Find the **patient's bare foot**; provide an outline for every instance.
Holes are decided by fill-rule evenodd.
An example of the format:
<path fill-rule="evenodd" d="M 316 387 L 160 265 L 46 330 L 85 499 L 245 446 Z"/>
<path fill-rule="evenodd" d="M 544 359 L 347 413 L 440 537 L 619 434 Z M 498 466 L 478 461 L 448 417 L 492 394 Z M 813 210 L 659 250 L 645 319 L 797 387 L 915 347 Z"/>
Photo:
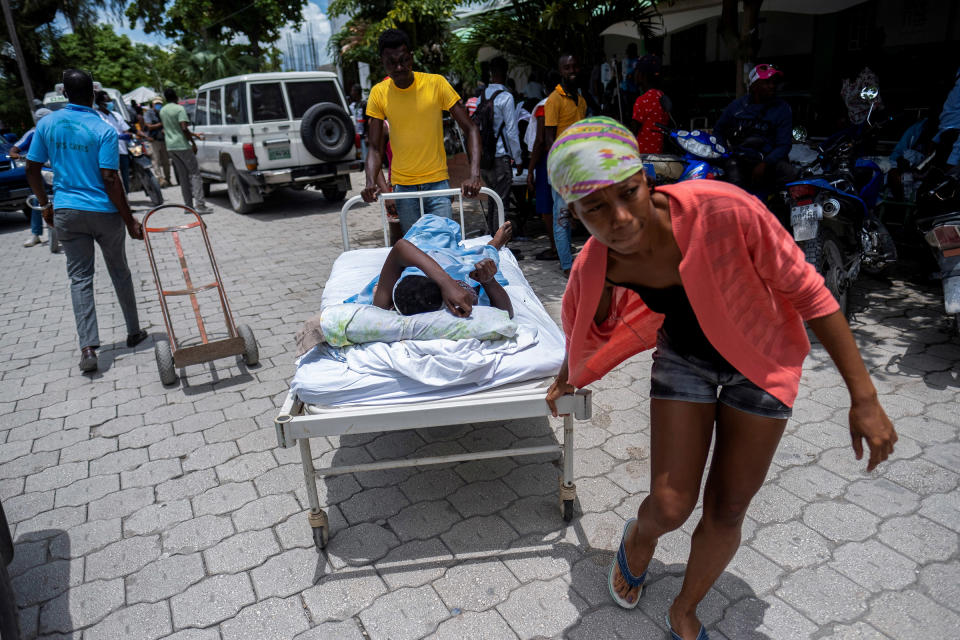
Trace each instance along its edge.
<path fill-rule="evenodd" d="M 498 229 L 493 238 L 488 244 L 495 247 L 497 250 L 501 249 L 512 239 L 513 231 L 513 222 L 507 221 Z"/>

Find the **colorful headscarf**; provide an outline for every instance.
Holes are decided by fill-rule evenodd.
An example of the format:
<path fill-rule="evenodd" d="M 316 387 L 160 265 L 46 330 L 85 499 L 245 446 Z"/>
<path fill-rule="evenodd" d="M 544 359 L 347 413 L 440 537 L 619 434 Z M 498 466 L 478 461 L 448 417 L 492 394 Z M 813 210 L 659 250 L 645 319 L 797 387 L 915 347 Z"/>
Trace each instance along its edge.
<path fill-rule="evenodd" d="M 552 186 L 568 204 L 578 200 L 598 190 L 625 180 L 643 169 L 635 136 L 625 127 L 609 117 L 591 117 L 579 121 L 567 128 L 552 146 L 547 160 L 549 180 Z"/>

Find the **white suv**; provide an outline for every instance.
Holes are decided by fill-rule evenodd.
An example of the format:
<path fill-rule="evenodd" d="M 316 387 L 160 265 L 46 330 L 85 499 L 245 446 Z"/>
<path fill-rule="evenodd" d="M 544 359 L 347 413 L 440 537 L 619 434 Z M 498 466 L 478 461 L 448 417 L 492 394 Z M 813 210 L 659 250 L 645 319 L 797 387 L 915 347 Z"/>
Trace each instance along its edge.
<path fill-rule="evenodd" d="M 320 189 L 327 200 L 339 203 L 351 187 L 349 173 L 362 168 L 353 121 L 349 116 L 343 90 L 335 73 L 318 71 L 261 73 L 230 77 L 205 84 L 198 89 L 193 125 L 195 131 L 205 134 L 205 139 L 197 141 L 197 156 L 206 194 L 212 182 L 226 182 L 231 206 L 239 213 L 247 213 L 263 200 L 264 195 L 284 186 L 302 189 L 310 185 Z"/>

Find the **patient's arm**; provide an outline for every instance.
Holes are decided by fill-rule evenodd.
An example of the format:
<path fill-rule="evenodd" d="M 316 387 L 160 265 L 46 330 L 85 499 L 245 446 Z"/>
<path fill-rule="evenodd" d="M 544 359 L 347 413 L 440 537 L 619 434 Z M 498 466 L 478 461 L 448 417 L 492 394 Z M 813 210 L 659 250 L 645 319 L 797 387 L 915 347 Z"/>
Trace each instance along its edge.
<path fill-rule="evenodd" d="M 501 284 L 496 281 L 495 277 L 497 269 L 496 265 L 491 259 L 487 258 L 476 263 L 474 270 L 470 272 L 469 277 L 474 280 L 481 283 L 489 298 L 492 306 L 508 312 L 510 319 L 514 315 L 511 302 L 509 296 Z"/>
<path fill-rule="evenodd" d="M 381 271 L 373 300 L 375 306 L 385 309 L 393 309 L 392 292 L 404 269 L 411 266 L 419 268 L 429 278 L 438 284 L 442 290 L 447 289 L 451 286 L 457 287 L 452 278 L 429 256 L 414 245 L 405 239 L 401 239 L 393 247 L 387 257 Z"/>

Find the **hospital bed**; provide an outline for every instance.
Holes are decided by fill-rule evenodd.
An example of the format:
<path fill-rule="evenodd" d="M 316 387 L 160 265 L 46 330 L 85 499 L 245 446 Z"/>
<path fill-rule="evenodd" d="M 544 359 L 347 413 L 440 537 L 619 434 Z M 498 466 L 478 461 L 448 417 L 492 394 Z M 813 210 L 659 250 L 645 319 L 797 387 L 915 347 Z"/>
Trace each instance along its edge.
<path fill-rule="evenodd" d="M 591 394 L 585 389 L 558 399 L 557 406 L 563 417 L 563 443 L 437 456 L 376 461 L 370 463 L 316 468 L 311 451 L 310 438 L 373 433 L 550 416 L 545 397 L 559 363 L 544 369 L 535 347 L 512 357 L 499 357 L 491 379 L 465 385 L 425 386 L 410 382 L 405 386 L 388 379 L 347 371 L 340 362 L 308 352 L 303 358 L 314 355 L 309 369 L 302 359 L 291 389 L 274 421 L 279 447 L 299 447 L 310 509 L 308 517 L 317 551 L 325 549 L 329 535 L 329 518 L 319 502 L 316 477 L 506 457 L 557 454 L 563 459 L 559 491 L 561 514 L 567 522 L 572 518 L 576 491 L 573 468 L 574 419 L 586 420 L 591 417 Z M 359 195 L 347 200 L 340 214 L 344 253 L 337 259 L 324 290 L 324 300 L 343 300 L 343 293 L 361 288 L 378 270 L 390 248 L 351 250 L 347 222 L 348 212 L 362 201 Z M 519 318 L 525 315 L 542 324 L 537 346 L 563 356 L 563 336 L 536 297 L 507 248 L 501 251 L 501 271 L 511 283 L 507 288 Z M 423 212 L 423 197 L 448 196 L 458 197 L 462 237 L 466 237 L 462 199 L 460 189 L 381 195 L 380 212 L 385 246 L 390 242 L 385 205 L 387 199 L 418 198 Z M 500 224 L 504 221 L 503 203 L 494 191 L 483 187 L 481 193 L 492 198 L 498 208 Z M 329 382 L 334 391 L 324 392 L 324 382 Z"/>

